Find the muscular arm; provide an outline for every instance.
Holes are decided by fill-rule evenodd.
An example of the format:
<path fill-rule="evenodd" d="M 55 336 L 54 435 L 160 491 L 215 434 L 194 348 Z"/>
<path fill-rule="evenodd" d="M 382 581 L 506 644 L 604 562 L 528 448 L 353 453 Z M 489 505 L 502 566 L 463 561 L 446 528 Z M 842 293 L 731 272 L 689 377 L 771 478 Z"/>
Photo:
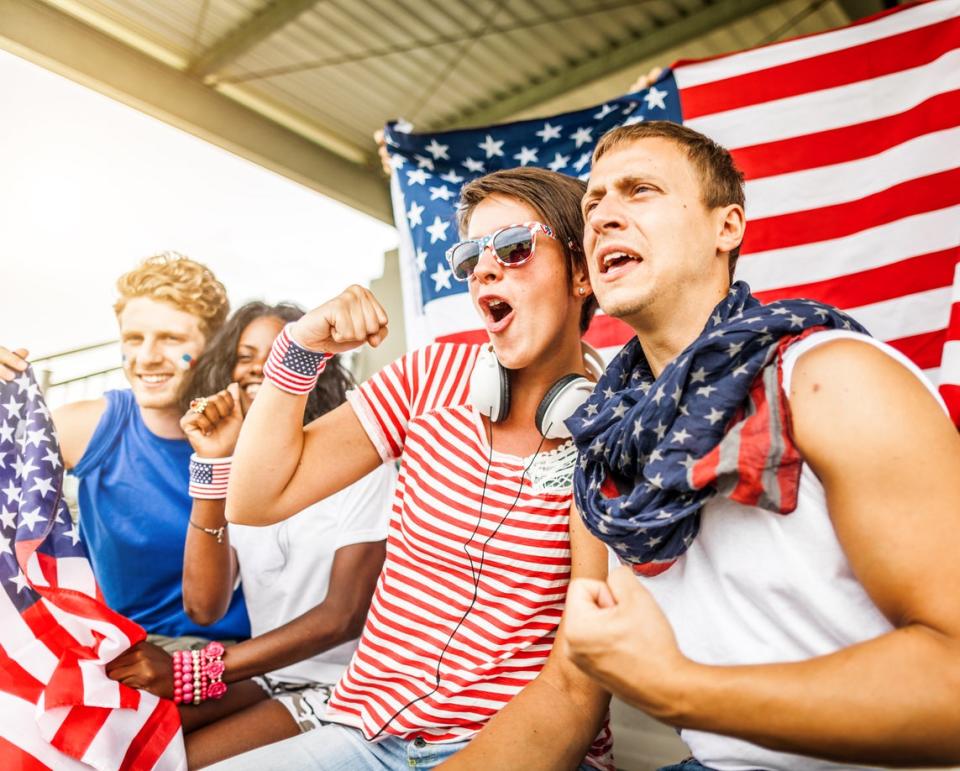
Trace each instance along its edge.
<path fill-rule="evenodd" d="M 320 604 L 288 623 L 267 633 L 228 648 L 224 658 L 226 669 L 225 680 L 232 682 L 268 672 L 298 662 L 355 638 L 360 635 L 385 555 L 385 541 L 353 544 L 338 549 L 334 558 L 327 597 Z"/>
<path fill-rule="evenodd" d="M 466 747 L 439 767 L 445 771 L 482 768 L 522 768 L 526 771 L 553 771 L 578 768 L 599 731 L 610 696 L 574 666 L 562 653 L 564 626 L 562 621 L 552 651 L 541 673 L 506 705 Z M 607 572 L 607 555 L 605 547 L 586 531 L 576 510 L 570 509 L 571 577 L 603 580 Z"/>
<path fill-rule="evenodd" d="M 633 617 L 632 640 L 620 640 L 618 654 L 580 651 L 579 661 L 615 693 L 671 725 L 739 737 L 777 750 L 824 757 L 843 762 L 891 765 L 953 765 L 960 761 L 960 560 L 960 437 L 928 391 L 910 372 L 868 343 L 838 340 L 807 353 L 796 363 L 791 396 L 795 440 L 803 456 L 823 483 L 832 522 L 853 570 L 869 595 L 896 630 L 829 655 L 795 663 L 732 667 L 700 665 L 683 658 L 651 597 L 627 573 L 615 572 L 610 583 L 617 600 Z M 615 617 L 615 610 L 595 612 L 594 623 Z"/>

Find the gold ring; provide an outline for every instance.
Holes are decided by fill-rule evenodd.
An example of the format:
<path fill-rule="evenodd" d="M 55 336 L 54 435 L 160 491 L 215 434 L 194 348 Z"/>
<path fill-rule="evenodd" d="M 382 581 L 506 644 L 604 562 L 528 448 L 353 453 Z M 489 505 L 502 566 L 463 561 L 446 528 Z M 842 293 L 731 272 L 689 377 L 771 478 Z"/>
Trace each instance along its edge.
<path fill-rule="evenodd" d="M 192 400 L 191 401 L 189 406 L 191 411 L 199 415 L 203 414 L 208 405 L 208 401 L 206 397 L 200 397 Z"/>

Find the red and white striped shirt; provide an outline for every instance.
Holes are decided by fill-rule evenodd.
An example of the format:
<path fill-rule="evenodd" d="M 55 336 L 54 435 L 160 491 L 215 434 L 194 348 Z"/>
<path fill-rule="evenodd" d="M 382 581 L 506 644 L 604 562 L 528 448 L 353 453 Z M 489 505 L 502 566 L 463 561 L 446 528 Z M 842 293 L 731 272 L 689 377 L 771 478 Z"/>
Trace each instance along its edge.
<path fill-rule="evenodd" d="M 525 471 L 531 461 L 490 450 L 480 415 L 466 403 L 470 375 L 480 346 L 459 344 L 435 344 L 404 356 L 350 393 L 350 402 L 384 461 L 401 461 L 392 508 L 386 558 L 357 651 L 330 699 L 328 718 L 361 728 L 368 739 L 382 733 L 434 741 L 469 739 L 543 668 L 552 647 L 570 576 L 569 512 L 571 487 L 538 483 Z M 612 769 L 611 738 L 606 724 L 585 761 L 603 769 Z M 569 448 L 553 452 L 572 466 L 576 455 Z"/>

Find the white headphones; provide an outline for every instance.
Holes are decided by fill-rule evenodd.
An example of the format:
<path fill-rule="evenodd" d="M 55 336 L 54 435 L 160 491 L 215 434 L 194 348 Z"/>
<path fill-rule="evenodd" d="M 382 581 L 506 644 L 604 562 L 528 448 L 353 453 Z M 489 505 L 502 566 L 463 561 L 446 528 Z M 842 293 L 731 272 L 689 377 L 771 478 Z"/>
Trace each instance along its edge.
<path fill-rule="evenodd" d="M 546 392 L 535 413 L 535 423 L 542 436 L 549 439 L 570 437 L 570 433 L 564 422 L 582 405 L 591 394 L 604 369 L 604 364 L 599 352 L 582 340 L 585 367 L 594 380 L 592 381 L 581 375 L 573 373 L 564 376 L 554 383 Z M 483 346 L 474 366 L 469 385 L 468 403 L 495 423 L 504 420 L 510 412 L 510 393 L 509 372 L 499 363 L 492 345 L 488 343 Z"/>

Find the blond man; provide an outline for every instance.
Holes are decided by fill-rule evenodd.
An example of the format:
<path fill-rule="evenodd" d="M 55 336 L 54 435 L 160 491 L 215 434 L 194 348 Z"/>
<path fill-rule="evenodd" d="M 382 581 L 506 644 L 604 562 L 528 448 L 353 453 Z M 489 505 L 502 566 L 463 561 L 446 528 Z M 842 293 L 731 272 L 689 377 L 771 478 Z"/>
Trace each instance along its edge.
<path fill-rule="evenodd" d="M 101 398 L 66 404 L 53 414 L 66 467 L 79 479 L 80 536 L 85 542 L 106 604 L 144 626 L 148 632 L 166 638 L 200 637 L 233 638 L 248 636 L 248 623 L 241 596 L 234 597 L 227 615 L 212 627 L 198 627 L 184 613 L 181 592 L 183 548 L 191 506 L 185 483 L 191 449 L 179 426 L 178 396 L 209 336 L 223 324 L 229 310 L 226 290 L 206 266 L 179 255 L 164 254 L 149 258 L 117 280 L 118 299 L 114 306 L 119 326 L 124 373 L 131 388 L 106 392 Z M 27 367 L 27 350 L 0 348 L 0 378 L 9 380 Z"/>

